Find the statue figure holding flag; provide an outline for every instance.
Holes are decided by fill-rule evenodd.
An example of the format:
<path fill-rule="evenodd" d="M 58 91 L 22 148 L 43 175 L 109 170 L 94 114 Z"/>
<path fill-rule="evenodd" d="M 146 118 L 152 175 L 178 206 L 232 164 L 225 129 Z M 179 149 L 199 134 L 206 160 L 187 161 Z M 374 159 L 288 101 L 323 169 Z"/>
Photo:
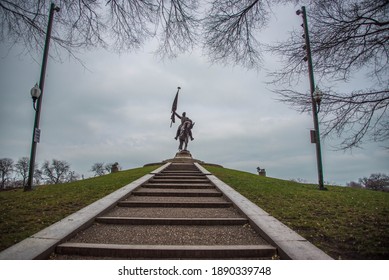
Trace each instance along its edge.
<path fill-rule="evenodd" d="M 176 113 L 177 107 L 178 98 L 179 90 L 182 88 L 178 87 L 178 90 L 173 103 L 172 108 L 171 123 L 170 127 L 174 122 L 175 124 L 175 116 L 177 116 L 180 120 L 181 118 L 181 123 L 178 128 L 176 134 L 175 139 L 180 141 L 179 147 L 179 151 L 188 149 L 187 148 L 188 140 L 190 138 L 192 142 L 194 139 L 192 135 L 192 131 L 191 131 L 194 125 L 194 121 L 193 123 L 192 120 L 187 117 L 185 112 L 182 113 L 182 116 Z"/>
<path fill-rule="evenodd" d="M 193 128 L 194 124 L 190 118 L 186 117 L 186 112 L 183 112 L 182 116 L 178 115 L 175 111 L 174 113 L 176 117 L 177 116 L 180 120 L 181 118 L 181 123 L 178 128 L 177 131 L 175 139 L 177 140 L 181 133 L 183 126 L 188 126 L 189 128 L 188 133 L 191 140 L 192 141 L 194 140 L 191 129 Z"/>

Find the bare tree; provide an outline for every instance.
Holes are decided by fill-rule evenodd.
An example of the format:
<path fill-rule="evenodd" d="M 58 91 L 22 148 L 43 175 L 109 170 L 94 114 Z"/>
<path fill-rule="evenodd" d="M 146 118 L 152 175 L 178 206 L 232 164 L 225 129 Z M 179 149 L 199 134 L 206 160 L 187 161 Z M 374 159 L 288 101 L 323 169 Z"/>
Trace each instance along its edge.
<path fill-rule="evenodd" d="M 39 169 L 36 163 L 35 165 L 34 178 L 33 178 L 35 181 L 34 185 L 39 185 L 41 184 L 41 180 L 43 180 L 43 174 L 42 170 Z"/>
<path fill-rule="evenodd" d="M 0 159 L 0 169 L 1 185 L 1 189 L 3 189 L 6 187 L 6 183 L 9 179 L 9 176 L 12 174 L 13 170 L 13 160 L 9 158 L 4 158 Z"/>
<path fill-rule="evenodd" d="M 165 57 L 172 58 L 177 56 L 177 54 L 184 53 L 191 50 L 196 44 L 198 35 L 197 31 L 200 21 L 197 16 L 197 11 L 199 7 L 199 0 L 174 0 L 166 1 L 167 0 L 158 1 L 158 16 L 161 27 L 161 31 L 159 35 L 160 43 L 157 52 L 162 58 Z"/>
<path fill-rule="evenodd" d="M 363 71 L 370 81 L 370 85 L 365 88 L 348 92 L 336 92 L 329 87 L 324 90 L 325 94 L 321 104 L 320 114 L 323 127 L 322 133 L 324 136 L 335 135 L 342 139 L 340 148 L 345 149 L 357 147 L 366 139 L 372 141 L 383 142 L 389 139 L 389 120 L 388 116 L 389 94 L 389 0 L 372 1 L 360 0 L 327 0 L 312 2 L 309 11 L 311 48 L 315 74 L 317 80 L 338 81 L 348 82 L 356 72 Z M 274 82 L 286 82 L 289 86 L 294 84 L 302 75 L 306 75 L 307 69 L 304 59 L 305 53 L 303 48 L 302 30 L 293 32 L 289 40 L 271 47 L 272 51 L 283 56 L 285 67 L 281 70 L 273 73 Z M 278 89 L 274 91 L 281 95 L 281 101 L 291 104 L 303 112 L 311 110 L 310 95 L 288 89 Z"/>
<path fill-rule="evenodd" d="M 28 177 L 29 167 L 29 161 L 30 161 L 28 157 L 21 157 L 14 166 L 15 167 L 15 171 L 22 177 L 23 185 L 24 187 L 25 185 Z"/>
<path fill-rule="evenodd" d="M 343 141 L 339 144 L 341 149 L 348 149 L 360 146 L 366 140 L 377 142 L 386 142 L 389 138 L 389 124 L 388 120 L 389 90 L 373 91 L 375 90 L 358 90 L 351 92 L 335 92 L 330 88 L 326 88 L 324 97 L 321 102 L 320 107 L 321 124 L 323 128 L 321 132 L 324 137 L 335 135 Z M 276 91 L 280 96 L 280 100 L 293 106 L 298 110 L 302 112 L 310 112 L 312 108 L 311 101 L 309 95 L 292 90 L 281 89 Z"/>
<path fill-rule="evenodd" d="M 65 179 L 66 182 L 74 182 L 78 180 L 79 180 L 80 176 L 79 174 L 78 174 L 74 171 L 69 171 L 67 174 L 66 178 Z"/>
<path fill-rule="evenodd" d="M 211 61 L 224 63 L 229 62 L 245 66 L 249 68 L 257 67 L 262 63 L 261 45 L 255 37 L 255 31 L 259 31 L 265 27 L 269 17 L 268 12 L 269 2 L 256 0 L 233 1 L 227 0 L 214 0 L 204 22 L 204 46 L 208 51 Z"/>
<path fill-rule="evenodd" d="M 372 1 L 362 0 L 325 0 L 323 1 L 306 1 L 309 5 L 311 48 L 317 80 L 342 81 L 347 82 L 356 73 L 363 70 L 371 82 L 371 86 L 349 92 L 336 92 L 330 88 L 325 88 L 326 94 L 322 101 L 320 112 L 323 136 L 334 135 L 342 139 L 340 148 L 345 149 L 356 147 L 363 143 L 364 139 L 371 141 L 383 142 L 389 139 L 389 118 L 387 110 L 389 105 L 389 19 L 389 0 Z M 212 61 L 239 64 L 248 68 L 261 66 L 261 61 L 263 44 L 256 39 L 257 31 L 261 31 L 266 25 L 269 18 L 269 12 L 274 5 L 294 1 L 214 0 L 208 13 L 204 20 L 204 44 Z M 283 68 L 271 74 L 274 84 L 285 83 L 291 88 L 298 83 L 302 75 L 307 75 L 307 65 L 304 59 L 306 53 L 303 47 L 302 29 L 293 32 L 289 40 L 273 45 L 266 45 L 266 50 L 277 54 L 284 58 Z M 306 112 L 311 110 L 310 95 L 288 89 L 276 89 L 281 101 L 291 104 L 301 111 Z"/>
<path fill-rule="evenodd" d="M 99 163 L 94 163 L 92 166 L 90 171 L 93 172 L 94 172 L 94 176 L 100 176 L 104 175 L 106 170 L 105 171 L 104 163 L 102 162 L 97 162 Z"/>
<path fill-rule="evenodd" d="M 102 37 L 102 32 L 105 28 L 104 24 L 101 20 L 98 12 L 100 9 L 100 4 L 96 1 L 86 0 L 88 1 L 61 1 L 61 13 L 56 14 L 55 19 L 55 27 L 52 32 L 52 39 L 55 47 L 66 50 L 72 54 L 75 50 L 83 47 L 100 46 L 104 46 L 105 43 Z M 37 51 L 43 49 L 45 33 L 48 20 L 48 14 L 49 6 L 51 1 L 15 0 L 11 1 L 5 0 L 0 0 L 0 24 L 2 31 L 0 34 L 1 41 L 6 41 L 12 44 L 20 44 L 24 46 L 28 52 Z"/>
<path fill-rule="evenodd" d="M 104 169 L 105 167 L 105 171 L 108 173 L 111 173 L 112 167 L 115 163 L 107 163 L 106 165 L 105 163 Z"/>
<path fill-rule="evenodd" d="M 146 40 L 159 36 L 161 40 L 159 51 L 162 56 L 166 55 L 171 56 L 178 51 L 185 51 L 191 48 L 195 42 L 194 37 L 196 25 L 198 21 L 195 15 L 197 7 L 198 0 L 105 0 L 65 0 L 60 2 L 60 12 L 55 15 L 55 27 L 52 32 L 52 41 L 57 50 L 64 49 L 71 55 L 82 48 L 101 47 L 113 46 L 117 51 L 138 49 Z M 35 51 L 43 48 L 44 40 L 48 18 L 49 5 L 51 1 L 43 0 L 39 1 L 29 0 L 0 0 L 0 41 L 8 41 L 11 45 L 20 44 L 26 47 L 27 51 Z"/>
<path fill-rule="evenodd" d="M 65 161 L 64 161 L 53 159 L 51 165 L 49 161 L 45 161 L 42 166 L 42 171 L 43 175 L 45 175 L 47 179 L 47 183 L 52 184 L 57 184 L 65 182 L 69 171 L 70 169 L 70 165 Z"/>
<path fill-rule="evenodd" d="M 381 142 L 389 139 L 389 129 L 387 108 L 389 103 L 389 10 L 389 0 L 325 0 L 319 1 L 277 0 L 137 0 L 64 0 L 60 2 L 61 12 L 57 14 L 52 39 L 57 49 L 66 49 L 71 55 L 78 49 L 112 45 L 117 50 L 133 50 L 142 46 L 150 38 L 159 38 L 158 54 L 162 57 L 173 57 L 180 53 L 190 50 L 200 41 L 205 52 L 212 62 L 229 63 L 250 68 L 262 68 L 263 51 L 269 50 L 284 57 L 283 68 L 273 73 L 273 83 L 286 83 L 289 87 L 294 86 L 307 71 L 307 66 L 303 59 L 305 55 L 301 30 L 293 32 L 291 37 L 286 41 L 270 46 L 259 40 L 258 33 L 266 28 L 273 8 L 280 4 L 306 2 L 308 11 L 312 53 L 316 78 L 320 81 L 349 81 L 355 73 L 363 71 L 371 81 L 371 85 L 349 92 L 336 92 L 329 89 L 321 104 L 322 132 L 324 136 L 335 135 L 342 138 L 341 148 L 347 149 L 360 145 L 364 139 Z M 22 44 L 29 50 L 40 50 L 43 46 L 47 22 L 48 0 L 0 0 L 0 40 L 15 44 Z M 302 111 L 310 111 L 309 95 L 291 90 L 277 89 L 282 101 L 293 105 Z"/>
<path fill-rule="evenodd" d="M 376 174 L 371 174 L 369 178 L 365 177 L 359 179 L 359 183 L 365 187 L 365 188 L 378 191 L 382 191 L 386 190 L 386 192 L 389 188 L 389 176 L 385 174 L 379 173 L 374 173 Z"/>

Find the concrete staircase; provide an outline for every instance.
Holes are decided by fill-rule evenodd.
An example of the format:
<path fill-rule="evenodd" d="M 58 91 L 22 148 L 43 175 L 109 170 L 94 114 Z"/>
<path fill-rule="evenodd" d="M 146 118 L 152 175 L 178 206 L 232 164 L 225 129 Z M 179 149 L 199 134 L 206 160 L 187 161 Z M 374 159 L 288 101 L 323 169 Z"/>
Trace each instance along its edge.
<path fill-rule="evenodd" d="M 128 196 L 121 200 L 112 208 L 96 218 L 93 224 L 66 242 L 56 246 L 55 252 L 50 258 L 55 259 L 116 258 L 125 259 L 231 259 L 247 258 L 262 259 L 270 259 L 277 254 L 277 249 L 262 238 L 250 225 L 246 217 L 241 214 L 223 194 L 193 162 L 174 162 L 166 168 L 138 187 Z"/>

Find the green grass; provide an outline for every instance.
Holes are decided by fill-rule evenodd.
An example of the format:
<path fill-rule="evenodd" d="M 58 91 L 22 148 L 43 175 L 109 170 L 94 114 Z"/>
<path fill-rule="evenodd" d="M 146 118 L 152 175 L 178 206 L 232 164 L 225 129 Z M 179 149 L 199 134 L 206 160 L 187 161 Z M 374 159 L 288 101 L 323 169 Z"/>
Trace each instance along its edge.
<path fill-rule="evenodd" d="M 328 186 L 328 191 L 320 191 L 313 185 L 305 184 L 265 177 L 239 171 L 207 166 L 208 170 L 270 214 L 294 230 L 335 259 L 389 259 L 389 193 L 380 192 L 342 187 Z"/>
<path fill-rule="evenodd" d="M 156 169 L 159 166 L 150 166 L 148 167 L 140 168 L 123 171 L 107 175 L 65 184 L 51 185 L 37 187 L 34 191 L 26 192 L 22 190 L 4 191 L 0 193 L 0 251 L 28 237 L 42 229 L 90 204 L 150 172 Z"/>
<path fill-rule="evenodd" d="M 389 259 L 389 193 L 379 192 L 341 187 L 329 186 L 327 191 L 319 191 L 312 185 L 293 182 L 260 176 L 244 172 L 211 166 L 205 166 L 208 170 L 276 218 L 296 231 L 335 259 Z M 18 242 L 44 228 L 91 203 L 157 168 L 155 165 L 150 167 L 139 168 L 67 184 L 42 186 L 31 192 L 25 192 L 21 190 L 0 192 L 0 251 Z"/>

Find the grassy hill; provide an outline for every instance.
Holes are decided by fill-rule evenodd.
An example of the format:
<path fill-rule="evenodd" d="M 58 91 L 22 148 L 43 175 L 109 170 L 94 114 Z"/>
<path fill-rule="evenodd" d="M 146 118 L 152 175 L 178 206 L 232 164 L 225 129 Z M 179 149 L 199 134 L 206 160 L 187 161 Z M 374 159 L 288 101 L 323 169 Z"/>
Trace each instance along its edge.
<path fill-rule="evenodd" d="M 330 191 L 317 191 L 315 186 L 260 176 L 244 172 L 211 166 L 205 166 L 208 170 L 266 211 L 296 231 L 317 246 L 336 259 L 389 259 L 389 194 L 387 193 L 341 187 L 328 187 Z M 31 192 L 25 192 L 21 190 L 0 192 L 0 251 L 18 242 L 57 221 L 155 169 L 157 166 L 148 166 L 67 184 L 42 186 Z"/>
<path fill-rule="evenodd" d="M 389 193 L 343 187 L 327 186 L 329 191 L 320 191 L 313 185 L 305 184 L 265 177 L 238 171 L 208 166 L 207 169 L 226 183 L 276 218 L 294 230 L 335 259 L 389 259 Z"/>
<path fill-rule="evenodd" d="M 21 190 L 6 191 L 0 192 L 0 251 L 26 238 L 50 225 L 107 195 L 131 182 L 156 169 L 158 166 L 149 166 L 151 167 L 138 168 L 102 176 L 65 184 L 39 186 L 36 190 L 29 192 L 25 192 Z"/>

